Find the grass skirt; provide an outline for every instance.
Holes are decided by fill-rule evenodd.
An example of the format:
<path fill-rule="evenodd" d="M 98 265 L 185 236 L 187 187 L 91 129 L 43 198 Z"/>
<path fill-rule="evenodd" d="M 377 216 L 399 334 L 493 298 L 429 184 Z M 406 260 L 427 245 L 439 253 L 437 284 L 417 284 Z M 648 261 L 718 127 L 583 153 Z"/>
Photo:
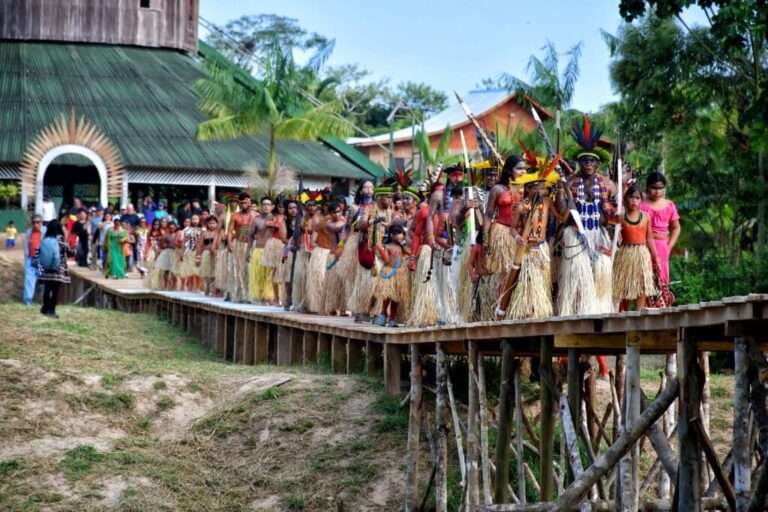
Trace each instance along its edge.
<path fill-rule="evenodd" d="M 203 278 L 209 279 L 214 277 L 216 269 L 216 255 L 212 254 L 210 250 L 204 250 L 201 255 L 201 260 L 200 264 L 198 268 L 198 275 Z"/>
<path fill-rule="evenodd" d="M 358 264 L 356 269 L 354 285 L 351 295 L 349 296 L 348 309 L 355 314 L 370 314 L 372 310 L 372 303 L 374 295 L 376 280 L 374 273 L 374 269 L 367 269 Z M 378 258 L 376 262 L 378 267 Z"/>
<path fill-rule="evenodd" d="M 436 255 L 433 270 L 432 279 L 437 300 L 437 308 L 438 319 L 447 324 L 452 324 L 458 322 L 458 316 L 457 293 L 453 286 L 453 282 L 452 278 L 453 274 L 453 265 L 444 265 L 439 255 Z"/>
<path fill-rule="evenodd" d="M 271 269 L 262 265 L 261 262 L 265 249 L 263 248 L 253 248 L 249 264 L 248 275 L 248 290 L 250 299 L 254 301 L 265 302 L 270 302 L 274 300 L 274 294 L 271 281 Z"/>
<path fill-rule="evenodd" d="M 183 260 L 180 267 L 179 277 L 184 278 L 199 275 L 199 269 L 196 264 L 196 253 L 190 250 L 186 250 L 184 254 Z"/>
<path fill-rule="evenodd" d="M 488 245 L 487 268 L 492 273 L 506 275 L 509 271 L 514 255 L 516 244 L 509 227 L 495 221 L 491 226 Z"/>
<path fill-rule="evenodd" d="M 343 282 L 343 296 L 347 299 L 352 295 L 355 285 L 358 263 L 357 253 L 360 234 L 357 232 L 352 232 L 347 238 L 339 261 L 335 267 L 336 270 L 342 278 Z"/>
<path fill-rule="evenodd" d="M 174 258 L 175 254 L 173 249 L 163 249 L 159 254 L 155 262 L 154 268 L 162 272 L 167 271 L 171 271 L 173 267 Z"/>
<path fill-rule="evenodd" d="M 437 299 L 435 291 L 434 281 L 435 277 L 433 273 L 429 281 L 424 282 L 427 278 L 430 269 L 432 256 L 432 249 L 425 244 L 420 247 L 418 258 L 414 275 L 412 277 L 412 311 L 407 325 L 421 327 L 435 325 L 438 319 L 437 308 Z M 436 262 L 435 266 L 443 264 Z"/>
<path fill-rule="evenodd" d="M 575 228 L 568 226 L 563 233 L 563 245 L 558 278 L 559 287 L 557 303 L 559 315 L 564 316 L 583 314 L 594 314 L 598 312 L 595 285 L 590 258 L 589 250 L 581 240 Z"/>
<path fill-rule="evenodd" d="M 646 297 L 655 296 L 658 292 L 654 284 L 651 255 L 648 249 L 645 245 L 620 246 L 614 259 L 613 270 L 613 292 L 616 300 L 633 300 L 642 295 Z"/>
<path fill-rule="evenodd" d="M 249 295 L 248 268 L 246 264 L 247 243 L 237 240 L 232 240 L 232 251 L 229 256 L 228 283 L 227 289 L 231 301 L 242 303 L 248 302 Z"/>
<path fill-rule="evenodd" d="M 391 300 L 399 304 L 408 302 L 410 298 L 409 281 L 407 266 L 404 258 L 401 258 L 401 263 L 397 271 L 392 277 L 388 278 L 382 276 L 392 273 L 393 267 L 386 264 L 376 278 L 375 285 L 375 296 L 377 301 Z"/>
<path fill-rule="evenodd" d="M 465 317 L 465 321 L 471 322 L 496 320 L 495 312 L 499 296 L 497 283 L 498 279 L 495 275 L 480 276 L 477 283 L 469 283 L 472 287 L 470 291 L 471 295 L 469 316 Z"/>
<path fill-rule="evenodd" d="M 292 261 L 293 261 L 294 253 L 289 251 L 286 258 L 285 262 L 281 261 L 275 272 L 275 275 L 272 282 L 283 284 L 290 282 Z"/>
<path fill-rule="evenodd" d="M 318 313 L 324 310 L 323 303 L 325 292 L 326 264 L 330 250 L 318 246 L 313 249 L 308 265 L 306 285 L 307 305 L 310 313 Z"/>
<path fill-rule="evenodd" d="M 595 287 L 595 293 L 597 313 L 610 313 L 615 311 L 613 300 L 613 267 L 611 257 L 602 251 L 611 247 L 611 241 L 608 236 L 606 230 L 601 229 L 589 230 L 584 234 L 590 248 L 591 261 Z"/>
<path fill-rule="evenodd" d="M 308 307 L 306 293 L 306 287 L 308 266 L 310 255 L 306 250 L 302 248 L 296 254 L 296 261 L 294 273 L 294 280 L 292 286 L 292 308 L 296 311 L 300 311 Z"/>
<path fill-rule="evenodd" d="M 173 253 L 172 258 L 173 263 L 171 272 L 177 277 L 183 278 L 183 267 L 184 263 L 183 254 L 183 249 L 176 248 Z"/>
<path fill-rule="evenodd" d="M 229 251 L 224 247 L 222 245 L 216 253 L 215 259 L 215 263 L 214 286 L 219 290 L 224 291 L 228 289 L 228 275 L 230 263 Z"/>
<path fill-rule="evenodd" d="M 551 273 L 549 247 L 546 243 L 529 248 L 523 258 L 517 282 L 512 292 L 510 302 L 505 315 L 506 319 L 531 319 L 548 317 L 553 315 Z"/>
<path fill-rule="evenodd" d="M 262 257 L 260 262 L 262 266 L 270 268 L 277 268 L 280 263 L 285 245 L 280 239 L 274 238 L 269 238 L 264 248 Z"/>
<path fill-rule="evenodd" d="M 324 289 L 324 297 L 320 313 L 325 315 L 344 314 L 347 308 L 346 296 L 344 294 L 344 276 L 339 272 L 339 261 L 329 269 L 327 267 L 335 261 L 334 255 L 329 251 L 326 261 L 326 269 Z"/>

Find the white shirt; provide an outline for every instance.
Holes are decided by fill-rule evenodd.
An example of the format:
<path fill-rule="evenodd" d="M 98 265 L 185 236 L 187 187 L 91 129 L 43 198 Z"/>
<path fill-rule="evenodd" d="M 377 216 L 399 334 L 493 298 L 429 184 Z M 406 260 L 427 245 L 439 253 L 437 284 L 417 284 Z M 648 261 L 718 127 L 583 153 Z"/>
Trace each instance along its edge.
<path fill-rule="evenodd" d="M 43 201 L 42 206 L 41 215 L 44 222 L 48 222 L 56 218 L 55 206 L 53 201 Z"/>

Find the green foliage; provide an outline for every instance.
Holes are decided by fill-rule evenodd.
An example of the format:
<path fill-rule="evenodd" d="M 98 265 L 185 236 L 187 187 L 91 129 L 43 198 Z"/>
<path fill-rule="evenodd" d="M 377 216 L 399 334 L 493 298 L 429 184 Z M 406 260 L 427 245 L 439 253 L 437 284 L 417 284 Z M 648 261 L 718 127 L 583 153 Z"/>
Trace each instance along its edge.
<path fill-rule="evenodd" d="M 0 183 L 0 202 L 8 206 L 11 201 L 18 196 L 20 191 L 19 187 L 15 184 L 11 183 L 5 183 L 7 184 Z"/>
<path fill-rule="evenodd" d="M 11 460 L 0 461 L 0 478 L 13 473 L 21 469 L 21 462 L 17 459 L 9 459 Z"/>
<path fill-rule="evenodd" d="M 382 392 L 372 406 L 374 412 L 384 415 L 374 425 L 373 430 L 378 433 L 395 432 L 406 432 L 409 422 L 409 415 L 407 407 L 400 407 L 400 399 L 396 397 L 388 397 Z"/>
<path fill-rule="evenodd" d="M 700 258 L 695 257 L 687 259 L 672 257 L 670 271 L 672 284 L 671 288 L 676 296 L 676 304 L 684 304 L 718 300 L 723 297 L 768 292 L 768 259 L 765 254 L 759 254 L 745 253 L 739 261 L 735 264 L 724 257 L 714 253 L 708 253 Z"/>

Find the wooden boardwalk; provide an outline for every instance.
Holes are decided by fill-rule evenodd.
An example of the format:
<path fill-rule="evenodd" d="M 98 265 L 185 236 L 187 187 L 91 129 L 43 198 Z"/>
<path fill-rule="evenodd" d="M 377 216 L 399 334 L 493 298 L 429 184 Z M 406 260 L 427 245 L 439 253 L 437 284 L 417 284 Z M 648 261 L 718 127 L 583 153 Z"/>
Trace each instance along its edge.
<path fill-rule="evenodd" d="M 754 433 L 768 431 L 766 381 L 755 376 L 768 374 L 768 294 L 725 298 L 720 301 L 617 314 L 547 318 L 538 320 L 487 322 L 423 328 L 388 328 L 357 324 L 349 317 L 330 317 L 289 312 L 277 307 L 232 303 L 194 293 L 149 291 L 137 277 L 112 281 L 91 270 L 71 268 L 73 284 L 66 288 L 66 301 L 156 315 L 199 337 L 204 345 L 232 363 L 249 364 L 268 362 L 284 365 L 329 364 L 334 372 L 382 375 L 388 395 L 401 396 L 403 363 L 410 361 L 410 416 L 406 486 L 406 510 L 417 510 L 420 499 L 418 471 L 420 427 L 424 414 L 422 359 L 434 355 L 437 437 L 436 454 L 446 453 L 446 403 L 451 404 L 453 430 L 467 432 L 466 498 L 469 509 L 498 510 L 746 510 L 751 499 L 756 510 L 764 510 L 768 478 L 768 444 Z M 707 351 L 733 351 L 736 362 L 734 445 L 727 457 L 714 453 L 701 419 L 702 389 L 706 389 L 700 354 Z M 507 470 L 491 475 L 488 457 L 478 457 L 478 438 L 487 453 L 487 404 L 482 358 L 501 356 L 501 385 L 497 423 L 496 468 L 509 468 L 515 439 L 518 476 L 514 490 Z M 640 388 L 640 354 L 676 354 L 679 372 L 667 376 L 666 388 L 649 404 Z M 539 356 L 541 377 L 538 435 L 527 425 L 520 396 L 520 357 Z M 446 354 L 468 358 L 469 412 L 465 429 L 460 429 L 446 377 Z M 594 392 L 594 374 L 583 365 L 590 354 L 619 354 L 612 404 L 597 404 Z M 674 491 L 653 500 L 641 499 L 641 482 L 657 478 L 666 473 Z M 533 483 L 540 501 L 527 505 L 524 500 L 526 481 L 533 478 L 522 453 L 533 449 L 541 472 Z M 659 460 L 646 476 L 638 474 L 639 448 L 647 437 Z M 553 456 L 556 424 L 571 456 L 557 468 Z M 444 495 L 447 458 L 438 454 L 434 461 L 437 495 Z M 568 355 L 567 374 L 563 380 L 554 372 L 553 357 Z M 678 426 L 656 424 L 677 403 Z M 604 431 L 611 416 L 615 422 L 610 436 Z M 582 467 L 579 451 L 586 454 L 590 465 Z M 555 482 L 565 484 L 555 499 Z M 477 459 L 483 460 L 480 479 Z"/>

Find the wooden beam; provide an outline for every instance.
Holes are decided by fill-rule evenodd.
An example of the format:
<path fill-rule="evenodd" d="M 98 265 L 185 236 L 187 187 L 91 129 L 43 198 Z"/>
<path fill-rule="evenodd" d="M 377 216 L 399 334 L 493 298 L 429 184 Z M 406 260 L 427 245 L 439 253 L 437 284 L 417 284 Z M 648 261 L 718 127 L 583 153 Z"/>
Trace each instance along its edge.
<path fill-rule="evenodd" d="M 318 335 L 316 331 L 304 330 L 303 333 L 303 347 L 302 352 L 303 356 L 302 363 L 303 366 L 313 366 L 317 364 Z"/>
<path fill-rule="evenodd" d="M 224 357 L 226 350 L 226 316 L 222 314 L 216 314 L 215 317 L 216 337 L 215 335 L 216 342 L 215 347 L 216 353 L 220 356 Z"/>
<path fill-rule="evenodd" d="M 301 365 L 303 362 L 303 329 L 295 327 L 290 329 L 290 340 L 289 351 L 290 349 L 289 362 L 290 365 Z"/>
<path fill-rule="evenodd" d="M 241 317 L 236 317 L 235 319 L 234 342 L 233 363 L 237 363 L 242 364 L 244 360 L 245 346 L 246 342 L 245 337 L 245 319 Z"/>
<path fill-rule="evenodd" d="M 621 333 L 601 334 L 571 334 L 567 333 L 555 335 L 555 349 L 568 349 L 575 348 L 593 351 L 604 349 L 623 352 L 626 345 L 627 336 L 631 336 L 635 339 L 635 343 L 642 352 L 650 353 L 655 352 L 668 352 L 675 351 L 677 346 L 677 337 L 675 330 L 651 331 L 647 332 L 629 331 L 625 334 Z M 699 351 L 730 351 L 733 347 L 733 343 L 726 341 L 709 341 L 704 340 L 695 342 Z"/>
<path fill-rule="evenodd" d="M 277 328 L 277 341 L 276 345 L 277 365 L 282 366 L 289 366 L 291 362 L 290 357 L 291 331 L 290 327 L 279 325 Z"/>
<path fill-rule="evenodd" d="M 699 416 L 701 381 L 701 371 L 699 367 L 695 343 L 685 329 L 682 329 L 678 348 L 680 392 L 678 433 L 679 443 L 679 464 L 676 494 L 677 502 L 677 510 L 682 511 L 701 512 L 700 466 L 699 462 L 701 453 L 700 441 L 690 422 Z"/>
<path fill-rule="evenodd" d="M 226 341 L 224 358 L 228 360 L 234 360 L 235 340 L 235 317 L 230 315 L 224 315 L 226 328 L 225 329 L 225 339 Z"/>
<path fill-rule="evenodd" d="M 255 348 L 254 359 L 257 364 L 262 363 L 267 363 L 269 360 L 269 328 L 267 323 L 257 321 L 254 333 L 254 342 Z"/>
<path fill-rule="evenodd" d="M 494 482 L 494 503 L 508 503 L 509 495 L 507 489 L 509 481 L 510 441 L 513 428 L 514 395 L 513 384 L 515 364 L 512 345 L 508 339 L 503 339 L 502 344 L 502 354 L 501 379 L 499 397 L 499 413 L 497 427 L 496 458 L 496 478 Z"/>
<path fill-rule="evenodd" d="M 243 363 L 247 365 L 253 365 L 255 362 L 255 339 L 256 323 L 254 320 L 246 319 L 244 325 L 244 332 Z"/>
<path fill-rule="evenodd" d="M 370 341 L 366 341 L 366 371 L 368 376 L 376 376 L 381 375 L 383 366 L 383 348 L 382 344 L 376 342 Z"/>
<path fill-rule="evenodd" d="M 353 374 L 360 373 L 362 369 L 362 354 L 363 344 L 359 341 L 352 338 L 348 338 L 346 349 L 347 350 L 346 357 L 347 366 L 346 371 L 347 374 Z"/>
<path fill-rule="evenodd" d="M 317 340 L 317 364 L 323 368 L 326 364 L 329 369 L 332 369 L 331 346 L 332 335 L 324 333 L 319 333 Z"/>
<path fill-rule="evenodd" d="M 386 394 L 391 397 L 400 396 L 401 392 L 400 361 L 401 363 L 401 347 L 397 345 L 389 344 L 384 345 L 384 377 Z"/>
<path fill-rule="evenodd" d="M 337 335 L 332 336 L 331 355 L 332 371 L 335 373 L 346 373 L 346 348 L 348 339 Z"/>
<path fill-rule="evenodd" d="M 540 485 L 541 493 L 540 500 L 545 501 L 553 500 L 554 494 L 553 462 L 554 446 L 554 431 L 555 417 L 553 396 L 547 386 L 541 384 L 540 388 L 541 420 L 541 433 L 539 450 L 540 456 Z M 540 353 L 540 363 L 542 371 L 548 372 L 549 375 L 553 375 L 552 366 L 552 354 L 554 342 L 553 337 L 545 336 L 541 338 Z"/>

